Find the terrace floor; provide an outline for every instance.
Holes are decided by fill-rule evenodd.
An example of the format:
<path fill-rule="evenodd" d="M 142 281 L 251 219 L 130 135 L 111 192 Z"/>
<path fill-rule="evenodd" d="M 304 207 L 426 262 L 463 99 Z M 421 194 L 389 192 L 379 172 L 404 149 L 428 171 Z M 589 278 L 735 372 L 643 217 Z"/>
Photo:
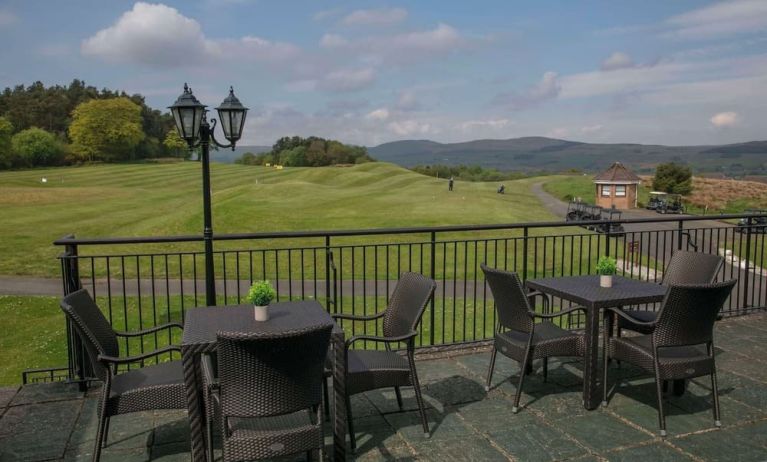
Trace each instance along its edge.
<path fill-rule="evenodd" d="M 412 392 L 405 391 L 405 411 L 398 411 L 393 390 L 383 390 L 354 397 L 352 404 L 358 441 L 357 460 L 419 460 L 534 461 L 541 460 L 614 461 L 705 460 L 767 461 L 767 313 L 721 321 L 717 326 L 717 352 L 723 428 L 713 428 L 709 382 L 705 377 L 693 381 L 684 397 L 667 397 L 668 438 L 658 438 L 653 380 L 625 364 L 621 369 L 611 368 L 611 381 L 622 379 L 608 407 L 589 412 L 581 406 L 581 371 L 577 361 L 550 362 L 548 384 L 536 373 L 526 381 L 521 410 L 516 416 L 510 412 L 518 369 L 514 362 L 499 355 L 492 390 L 487 394 L 483 387 L 489 353 L 475 351 L 453 356 L 419 360 L 418 367 L 428 404 L 432 438 L 423 438 Z M 89 460 L 96 426 L 96 389 L 84 394 L 71 385 L 59 383 L 0 389 L 0 460 Z M 108 447 L 102 452 L 102 461 L 189 460 L 189 433 L 184 411 L 166 411 L 113 417 Z"/>

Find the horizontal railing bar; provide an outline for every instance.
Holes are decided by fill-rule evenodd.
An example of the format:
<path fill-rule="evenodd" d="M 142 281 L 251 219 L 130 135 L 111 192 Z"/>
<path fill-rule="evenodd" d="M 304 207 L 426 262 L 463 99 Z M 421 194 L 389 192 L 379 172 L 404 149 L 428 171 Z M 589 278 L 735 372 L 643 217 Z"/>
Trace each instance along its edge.
<path fill-rule="evenodd" d="M 429 227 L 384 228 L 335 230 L 301 231 L 257 233 L 239 233 L 214 235 L 213 239 L 217 241 L 236 240 L 255 240 L 280 238 L 341 237 L 376 235 L 386 235 L 473 231 L 512 229 L 569 227 L 588 225 L 650 223 L 701 221 L 708 220 L 720 220 L 763 217 L 767 218 L 767 214 L 724 214 L 719 215 L 676 217 L 661 217 L 612 220 L 534 222 L 521 223 L 456 225 Z M 204 238 L 200 235 L 183 235 L 175 236 L 104 238 L 74 238 L 64 237 L 53 242 L 54 245 L 94 245 L 160 243 L 177 242 L 202 242 Z"/>

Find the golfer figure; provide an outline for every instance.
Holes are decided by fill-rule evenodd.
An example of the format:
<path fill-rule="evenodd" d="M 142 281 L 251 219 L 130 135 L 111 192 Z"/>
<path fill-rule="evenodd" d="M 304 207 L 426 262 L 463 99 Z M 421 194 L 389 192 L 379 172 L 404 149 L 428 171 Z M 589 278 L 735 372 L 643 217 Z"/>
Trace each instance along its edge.
<path fill-rule="evenodd" d="M 453 188 L 454 178 L 451 176 L 448 181 L 448 185 L 449 191 L 453 191 Z"/>

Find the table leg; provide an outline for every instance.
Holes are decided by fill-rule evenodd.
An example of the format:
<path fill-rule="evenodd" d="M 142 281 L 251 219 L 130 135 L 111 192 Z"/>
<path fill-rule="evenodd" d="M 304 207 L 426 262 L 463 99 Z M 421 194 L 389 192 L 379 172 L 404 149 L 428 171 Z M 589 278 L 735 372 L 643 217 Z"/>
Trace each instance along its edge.
<path fill-rule="evenodd" d="M 186 346 L 182 346 L 182 365 L 187 397 L 188 420 L 190 424 L 191 456 L 192 461 L 197 462 L 204 462 L 207 457 L 206 444 L 204 435 L 205 417 L 202 408 L 202 397 L 198 379 L 200 373 L 199 368 L 199 353 L 193 348 Z"/>
<path fill-rule="evenodd" d="M 587 312 L 585 329 L 586 343 L 585 347 L 583 389 L 583 404 L 586 409 L 592 410 L 597 408 L 601 399 L 600 394 L 600 389 L 598 381 L 599 371 L 598 365 L 599 353 L 599 316 L 600 310 L 590 307 Z"/>
<path fill-rule="evenodd" d="M 346 376 L 345 351 L 345 339 L 343 331 L 333 333 L 333 388 L 334 392 L 333 407 L 333 451 L 332 460 L 337 461 L 346 461 L 346 445 L 347 415 L 345 395 Z"/>

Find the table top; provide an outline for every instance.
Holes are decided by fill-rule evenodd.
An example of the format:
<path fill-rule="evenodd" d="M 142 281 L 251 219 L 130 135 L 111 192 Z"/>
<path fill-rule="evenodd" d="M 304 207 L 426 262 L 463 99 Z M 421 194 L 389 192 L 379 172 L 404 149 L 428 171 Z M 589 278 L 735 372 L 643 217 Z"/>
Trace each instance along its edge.
<path fill-rule="evenodd" d="M 273 303 L 269 307 L 270 320 L 266 321 L 256 321 L 254 317 L 254 308 L 252 304 L 203 307 L 188 310 L 185 317 L 184 328 L 181 345 L 194 345 L 216 343 L 216 332 L 271 333 L 278 333 L 313 326 L 334 324 L 334 332 L 342 330 L 334 323 L 332 318 L 319 302 L 312 300 Z"/>
<path fill-rule="evenodd" d="M 526 284 L 528 288 L 536 290 L 568 300 L 589 308 L 603 308 L 659 302 L 663 300 L 667 291 L 667 287 L 651 282 L 627 278 L 617 275 L 613 277 L 612 288 L 602 288 L 599 284 L 600 275 L 588 275 L 584 276 L 556 277 L 528 280 Z"/>

